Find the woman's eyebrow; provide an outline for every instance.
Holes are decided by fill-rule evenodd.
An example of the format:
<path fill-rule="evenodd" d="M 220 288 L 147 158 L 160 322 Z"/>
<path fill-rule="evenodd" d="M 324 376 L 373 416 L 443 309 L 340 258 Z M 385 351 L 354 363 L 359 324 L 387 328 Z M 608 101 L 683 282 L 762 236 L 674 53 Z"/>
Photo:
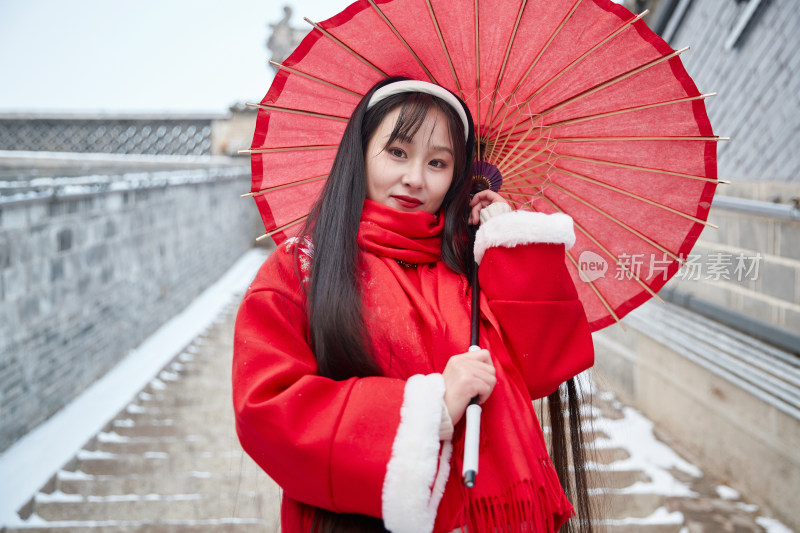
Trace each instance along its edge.
<path fill-rule="evenodd" d="M 443 151 L 448 152 L 452 157 L 454 154 L 453 150 L 449 147 L 445 146 L 431 146 L 432 149 L 436 151 Z"/>

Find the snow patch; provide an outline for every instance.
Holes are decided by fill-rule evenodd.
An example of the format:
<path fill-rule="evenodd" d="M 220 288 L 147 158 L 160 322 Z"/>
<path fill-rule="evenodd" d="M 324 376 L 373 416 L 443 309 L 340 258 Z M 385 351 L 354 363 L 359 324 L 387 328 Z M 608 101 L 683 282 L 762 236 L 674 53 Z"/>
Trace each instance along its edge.
<path fill-rule="evenodd" d="M 97 460 L 114 459 L 119 457 L 119 455 L 113 453 L 102 451 L 96 450 L 92 450 L 80 449 L 77 454 L 77 458 L 80 460 Z"/>
<path fill-rule="evenodd" d="M 795 533 L 791 529 L 787 527 L 777 520 L 772 518 L 762 517 L 756 517 L 756 523 L 765 529 L 767 533 Z"/>
<path fill-rule="evenodd" d="M 162 371 L 159 375 L 159 378 L 164 381 L 177 381 L 180 379 L 180 375 L 177 373 L 165 370 L 166 371 Z"/>
<path fill-rule="evenodd" d="M 606 465 L 592 464 L 592 468 L 603 470 L 642 470 L 649 479 L 649 482 L 639 482 L 625 489 L 620 489 L 620 492 L 649 493 L 670 496 L 696 497 L 698 495 L 690 489 L 688 484 L 677 480 L 669 471 L 673 469 L 677 469 L 694 477 L 701 477 L 702 473 L 700 469 L 683 459 L 665 444 L 654 437 L 653 430 L 653 423 L 633 408 L 620 406 L 624 417 L 616 420 L 600 417 L 594 421 L 594 428 L 605 433 L 609 438 L 598 438 L 594 444 L 597 448 L 622 448 L 630 454 L 628 458 Z"/>
<path fill-rule="evenodd" d="M 102 443 L 127 443 L 131 441 L 131 437 L 122 436 L 115 432 L 100 432 L 97 436 L 98 441 Z"/>
<path fill-rule="evenodd" d="M 672 524 L 679 525 L 684 523 L 684 516 L 681 512 L 677 511 L 670 513 L 665 507 L 660 507 L 649 516 L 642 518 L 629 517 L 622 519 L 617 519 L 601 520 L 602 524 L 611 526 L 628 525 L 665 525 Z"/>
<path fill-rule="evenodd" d="M 736 507 L 742 510 L 750 513 L 754 513 L 758 511 L 759 510 L 759 506 L 755 504 L 750 504 L 742 502 L 737 502 Z"/>
<path fill-rule="evenodd" d="M 167 459 L 169 458 L 169 454 L 164 452 L 160 452 L 148 451 L 143 454 L 144 459 Z"/>
<path fill-rule="evenodd" d="M 35 495 L 35 501 L 38 503 L 75 503 L 84 501 L 83 497 L 79 494 L 73 494 L 65 493 L 59 490 L 51 493 L 44 493 L 40 492 Z"/>
<path fill-rule="evenodd" d="M 727 500 L 738 500 L 741 496 L 739 492 L 732 488 L 724 485 L 716 486 L 716 491 L 720 498 Z"/>
<path fill-rule="evenodd" d="M 95 479 L 96 476 L 86 473 L 82 471 L 76 471 L 58 470 L 57 477 L 62 480 L 90 480 Z"/>

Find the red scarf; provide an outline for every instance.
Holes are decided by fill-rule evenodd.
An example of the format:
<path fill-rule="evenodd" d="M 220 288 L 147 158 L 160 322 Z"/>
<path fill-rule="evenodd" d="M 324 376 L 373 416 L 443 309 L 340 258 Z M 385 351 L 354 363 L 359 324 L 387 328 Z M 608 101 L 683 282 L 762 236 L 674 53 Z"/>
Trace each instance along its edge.
<path fill-rule="evenodd" d="M 470 288 L 465 278 L 451 270 L 440 258 L 443 219 L 423 212 L 404 213 L 368 200 L 364 204 L 358 236 L 362 257 L 364 315 L 376 358 L 387 376 L 407 378 L 415 374 L 442 372 L 450 356 L 466 352 L 470 337 Z M 460 479 L 463 456 L 463 421 L 456 426 L 451 471 L 437 517 L 435 531 L 449 531 L 461 527 L 472 533 L 498 530 L 540 532 L 555 532 L 572 513 L 546 450 L 544 439 L 527 390 L 503 343 L 500 327 L 482 295 L 480 345 L 491 352 L 499 379 L 491 397 L 483 406 L 479 474 L 474 488 L 466 489 Z"/>

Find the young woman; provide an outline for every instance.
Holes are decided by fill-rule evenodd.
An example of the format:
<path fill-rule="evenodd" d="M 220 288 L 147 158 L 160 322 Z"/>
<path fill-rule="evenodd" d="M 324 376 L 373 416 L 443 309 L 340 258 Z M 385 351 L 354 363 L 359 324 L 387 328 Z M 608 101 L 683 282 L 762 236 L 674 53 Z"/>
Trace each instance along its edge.
<path fill-rule="evenodd" d="M 392 78 L 375 85 L 356 108 L 346 128 L 326 185 L 303 231 L 278 247 L 262 268 L 243 299 L 236 325 L 233 377 L 237 433 L 245 450 L 283 489 L 282 522 L 283 532 L 354 531 L 431 532 L 558 531 L 574 512 L 548 452 L 531 400 L 551 395 L 556 457 L 568 493 L 560 385 L 593 364 L 593 351 L 588 324 L 563 259 L 575 238 L 569 216 L 512 211 L 498 194 L 485 190 L 472 195 L 473 125 L 467 106 L 451 93 L 431 83 Z M 467 489 L 461 481 L 465 408 L 475 395 L 483 406 L 479 470 L 475 486 Z M 480 265 L 480 352 L 467 352 L 470 339 L 470 275 L 474 258 Z M 473 246 L 468 226 L 482 222 Z M 572 413 L 578 415 L 572 389 Z M 580 464 L 580 447 L 572 448 Z M 577 490 L 586 495 L 578 476 Z"/>

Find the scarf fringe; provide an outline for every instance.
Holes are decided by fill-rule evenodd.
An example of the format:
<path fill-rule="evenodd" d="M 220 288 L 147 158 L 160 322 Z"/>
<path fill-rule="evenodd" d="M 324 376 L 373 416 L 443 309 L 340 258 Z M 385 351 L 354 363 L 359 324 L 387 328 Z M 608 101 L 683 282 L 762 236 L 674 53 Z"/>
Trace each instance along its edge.
<path fill-rule="evenodd" d="M 459 528 L 465 533 L 550 533 L 557 532 L 574 513 L 572 506 L 567 499 L 549 457 L 539 459 L 540 475 L 537 480 L 524 480 L 509 488 L 504 493 L 486 497 L 474 497 L 472 490 L 460 483 L 463 505 L 450 530 Z"/>

